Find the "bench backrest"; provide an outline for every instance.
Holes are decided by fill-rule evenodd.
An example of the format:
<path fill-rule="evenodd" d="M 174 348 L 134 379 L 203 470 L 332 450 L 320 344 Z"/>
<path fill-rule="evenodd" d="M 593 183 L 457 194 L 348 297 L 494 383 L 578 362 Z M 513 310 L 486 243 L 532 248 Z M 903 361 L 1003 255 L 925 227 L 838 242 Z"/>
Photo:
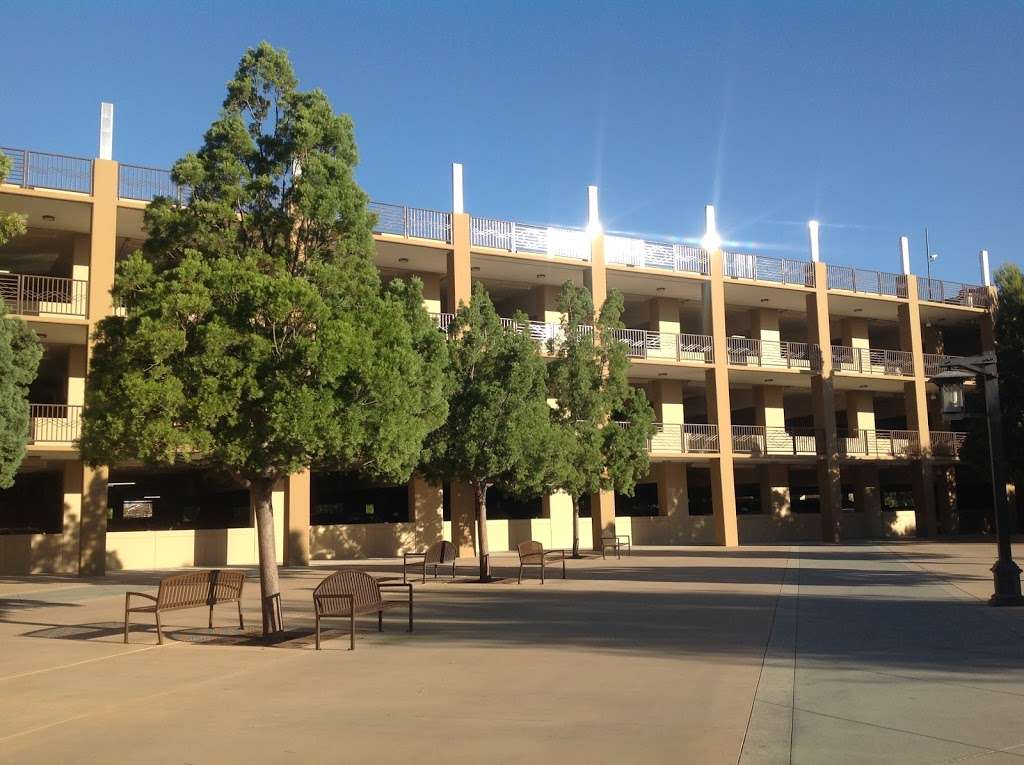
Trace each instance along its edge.
<path fill-rule="evenodd" d="M 236 600 L 240 599 L 246 573 L 239 571 L 209 570 L 176 575 L 164 578 L 160 582 L 157 598 L 157 608 L 162 609 L 189 608 Z"/>
<path fill-rule="evenodd" d="M 517 547 L 521 563 L 542 563 L 544 555 L 544 549 L 543 544 L 537 541 L 532 540 L 519 543 Z"/>
<path fill-rule="evenodd" d="M 340 570 L 330 575 L 321 582 L 314 591 L 314 596 L 349 595 L 353 596 L 353 607 L 357 612 L 365 608 L 379 606 L 382 601 L 379 585 L 375 579 L 365 572 L 354 570 Z"/>
<path fill-rule="evenodd" d="M 429 565 L 436 564 L 441 564 L 451 562 L 457 559 L 457 552 L 453 543 L 449 541 L 444 540 L 433 543 L 427 550 L 425 554 L 424 562 Z"/>

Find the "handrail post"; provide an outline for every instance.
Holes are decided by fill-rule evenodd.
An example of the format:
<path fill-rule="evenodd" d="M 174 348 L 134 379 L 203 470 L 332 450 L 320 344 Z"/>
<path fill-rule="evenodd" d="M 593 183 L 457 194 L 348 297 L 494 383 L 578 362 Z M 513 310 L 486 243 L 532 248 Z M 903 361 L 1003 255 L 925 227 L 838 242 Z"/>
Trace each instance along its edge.
<path fill-rule="evenodd" d="M 29 180 L 30 154 L 29 150 L 24 150 L 23 154 L 22 181 L 22 188 L 30 188 Z"/>

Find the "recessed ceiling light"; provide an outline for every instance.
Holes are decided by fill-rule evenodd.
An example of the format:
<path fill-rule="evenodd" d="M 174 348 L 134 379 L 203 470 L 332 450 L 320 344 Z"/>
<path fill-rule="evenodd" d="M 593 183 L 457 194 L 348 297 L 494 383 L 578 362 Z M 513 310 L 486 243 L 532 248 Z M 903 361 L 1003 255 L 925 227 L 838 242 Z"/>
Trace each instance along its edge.
<path fill-rule="evenodd" d="M 854 313 L 859 313 L 863 312 L 863 308 L 855 308 L 853 309 Z"/>
<path fill-rule="evenodd" d="M 471 271 L 476 272 L 480 271 L 480 266 L 472 266 L 471 269 Z"/>
<path fill-rule="evenodd" d="M 664 287 L 657 287 L 656 290 L 657 292 L 661 293 L 666 291 L 666 288 Z"/>
<path fill-rule="evenodd" d="M 774 378 L 765 378 L 764 381 L 766 383 L 770 383 L 774 382 Z"/>
<path fill-rule="evenodd" d="M 660 372 L 658 373 L 659 377 L 667 377 L 669 373 L 665 372 Z"/>
<path fill-rule="evenodd" d="M 769 298 L 761 298 L 760 301 L 762 303 L 767 303 L 769 302 Z"/>
<path fill-rule="evenodd" d="M 45 214 L 41 216 L 43 221 L 51 222 L 55 221 L 55 216 L 49 214 Z"/>
<path fill-rule="evenodd" d="M 399 257 L 398 260 L 399 263 L 408 263 L 409 259 L 406 257 Z"/>
<path fill-rule="evenodd" d="M 541 273 L 539 273 L 535 275 L 538 280 L 546 279 L 546 274 Z"/>
<path fill-rule="evenodd" d="M 862 384 L 858 387 L 860 387 L 860 389 L 867 389 L 868 387 L 868 385 L 866 384 Z"/>

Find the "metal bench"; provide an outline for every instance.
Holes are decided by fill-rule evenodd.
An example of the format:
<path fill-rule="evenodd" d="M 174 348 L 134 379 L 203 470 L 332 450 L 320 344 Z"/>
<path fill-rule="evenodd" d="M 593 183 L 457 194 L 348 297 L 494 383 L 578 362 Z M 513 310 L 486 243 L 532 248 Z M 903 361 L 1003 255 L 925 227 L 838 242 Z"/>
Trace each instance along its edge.
<path fill-rule="evenodd" d="M 203 607 L 209 607 L 209 628 L 213 628 L 213 608 L 216 604 L 235 602 L 238 606 L 239 629 L 245 629 L 240 601 L 246 574 L 241 571 L 209 570 L 171 576 L 160 580 L 157 596 L 139 592 L 125 592 L 124 642 L 128 643 L 130 613 L 153 613 L 155 617 L 159 644 L 163 643 L 162 635 L 161 614 L 172 611 Z M 152 601 L 151 605 L 131 607 L 131 600 L 134 597 Z"/>
<path fill-rule="evenodd" d="M 322 618 L 349 618 L 350 650 L 355 650 L 355 616 L 361 614 L 378 613 L 378 632 L 383 630 L 383 613 L 386 609 L 406 605 L 403 601 L 383 600 L 381 589 L 404 587 L 408 592 L 408 631 L 413 632 L 413 595 L 411 583 L 379 582 L 366 572 L 354 570 L 340 570 L 327 577 L 318 585 L 313 594 L 315 617 L 315 648 L 320 651 L 321 637 L 320 623 Z"/>
<path fill-rule="evenodd" d="M 606 552 L 609 547 L 613 549 L 617 558 L 621 558 L 621 551 L 624 546 L 627 555 L 631 555 L 631 536 L 626 534 L 615 534 L 601 537 L 601 548 L 603 558 L 606 558 Z"/>
<path fill-rule="evenodd" d="M 451 579 L 455 579 L 456 573 L 457 549 L 453 543 L 443 540 L 434 543 L 423 552 L 403 553 L 403 583 L 407 582 L 407 572 L 409 567 L 421 567 L 422 582 L 426 581 L 427 567 L 432 565 L 434 578 L 437 579 L 438 566 L 451 563 Z"/>
<path fill-rule="evenodd" d="M 533 540 L 521 543 L 517 546 L 520 562 L 518 577 L 518 583 L 521 584 L 524 567 L 528 565 L 538 565 L 541 570 L 540 580 L 542 585 L 545 580 L 545 571 L 550 559 L 554 558 L 556 560 L 560 557 L 562 565 L 562 578 L 566 579 L 565 554 L 565 549 L 545 551 L 542 543 Z"/>

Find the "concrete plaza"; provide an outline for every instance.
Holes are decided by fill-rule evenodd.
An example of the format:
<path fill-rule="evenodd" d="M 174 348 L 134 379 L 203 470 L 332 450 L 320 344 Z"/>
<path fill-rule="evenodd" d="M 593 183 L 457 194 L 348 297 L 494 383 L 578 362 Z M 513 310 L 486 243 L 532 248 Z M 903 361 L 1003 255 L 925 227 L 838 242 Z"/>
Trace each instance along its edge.
<path fill-rule="evenodd" d="M 317 654 L 312 645 L 311 590 L 335 565 L 359 565 L 379 574 L 396 571 L 395 561 L 374 561 L 282 570 L 284 611 L 290 639 L 268 648 L 232 629 L 233 606 L 222 606 L 211 634 L 204 609 L 171 613 L 165 623 L 172 638 L 158 648 L 152 624 L 141 614 L 129 645 L 120 642 L 125 590 L 153 591 L 162 572 L 121 572 L 98 580 L 40 577 L 0 577 L 0 762 L 276 763 L 437 761 L 448 762 L 861 763 L 1024 763 L 1024 610 L 987 608 L 994 543 L 908 543 L 868 545 L 636 549 L 631 557 L 571 561 L 568 580 L 498 584 L 432 583 L 416 586 L 416 632 L 405 633 L 401 610 L 388 615 L 381 635 L 370 617 L 363 620 L 354 653 L 339 632 Z M 243 605 L 248 626 L 258 627 L 258 584 L 252 579 Z M 497 574 L 514 577 L 514 556 L 496 558 Z"/>

